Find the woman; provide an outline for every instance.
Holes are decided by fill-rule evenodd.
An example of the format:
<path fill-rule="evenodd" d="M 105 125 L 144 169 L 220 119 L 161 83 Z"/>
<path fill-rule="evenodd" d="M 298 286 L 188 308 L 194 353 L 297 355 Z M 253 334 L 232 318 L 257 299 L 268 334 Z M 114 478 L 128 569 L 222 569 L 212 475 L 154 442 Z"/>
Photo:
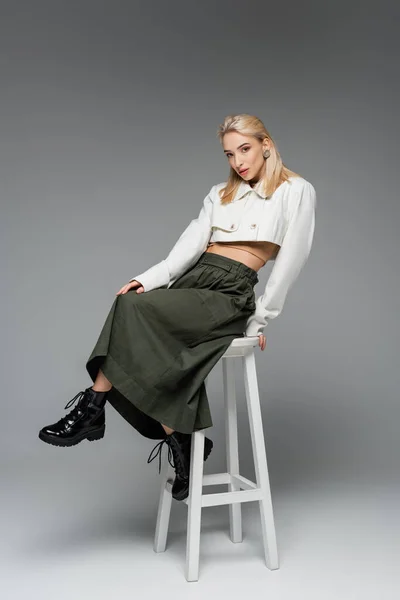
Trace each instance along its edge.
<path fill-rule="evenodd" d="M 157 447 L 161 463 L 161 448 L 165 442 L 168 446 L 168 459 L 176 474 L 172 490 L 173 497 L 181 501 L 188 496 L 191 441 L 191 432 L 213 426 L 204 380 L 235 338 L 243 336 L 258 336 L 260 349 L 265 350 L 266 340 L 263 331 L 268 322 L 280 314 L 288 291 L 308 258 L 315 228 L 316 193 L 311 183 L 284 166 L 275 143 L 261 121 L 255 116 L 240 114 L 227 116 L 217 132 L 231 169 L 227 182 L 213 186 L 204 200 L 199 216 L 190 223 L 165 259 L 133 278 L 118 291 L 97 342 L 86 364 L 86 369 L 94 383 L 69 401 L 65 408 L 78 401 L 74 409 L 56 423 L 42 428 L 38 436 L 45 442 L 60 446 L 72 446 L 85 439 L 92 440 L 103 438 L 105 428 L 105 404 L 107 400 L 125 419 L 145 437 L 162 440 L 150 454 L 148 462 L 154 459 L 151 455 Z M 257 273 L 271 258 L 275 263 L 263 294 L 255 303 L 254 287 L 258 280 Z M 214 443 L 206 437 L 204 459 L 208 457 Z"/>

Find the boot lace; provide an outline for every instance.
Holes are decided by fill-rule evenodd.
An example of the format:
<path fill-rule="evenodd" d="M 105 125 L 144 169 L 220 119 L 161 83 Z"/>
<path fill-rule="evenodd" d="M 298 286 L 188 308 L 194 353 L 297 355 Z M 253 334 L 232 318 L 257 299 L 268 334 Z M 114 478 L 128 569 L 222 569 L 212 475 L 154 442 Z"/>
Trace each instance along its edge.
<path fill-rule="evenodd" d="M 83 403 L 83 399 L 85 398 L 87 390 L 86 390 L 78 392 L 71 400 L 69 400 L 65 407 L 65 409 L 67 409 L 71 406 L 77 401 L 78 401 L 78 403 L 74 408 L 73 410 L 66 414 L 63 418 L 63 419 L 67 419 L 69 417 L 73 415 L 81 409 Z"/>
<path fill-rule="evenodd" d="M 182 479 L 186 479 L 187 477 L 185 469 L 185 466 L 182 462 L 181 457 L 174 446 L 173 441 L 171 444 L 170 439 L 168 433 L 165 438 L 155 446 L 151 452 L 147 461 L 149 463 L 156 458 L 157 454 L 159 457 L 159 474 L 161 469 L 161 457 L 163 445 L 167 442 L 168 448 L 168 460 L 170 465 L 174 468 L 176 475 Z M 151 457 L 156 448 L 159 448 L 155 455 Z M 171 462 L 171 458 L 173 459 L 173 463 Z"/>
<path fill-rule="evenodd" d="M 153 448 L 147 460 L 148 464 L 154 460 L 158 455 L 159 457 L 159 474 L 161 470 L 161 459 L 163 446 L 166 442 L 167 443 L 168 447 L 168 461 L 171 466 L 175 469 L 174 463 L 170 461 L 173 457 L 172 449 L 168 439 L 166 437 Z M 157 452 L 155 453 L 153 457 L 152 456 L 153 452 L 158 448 Z"/>

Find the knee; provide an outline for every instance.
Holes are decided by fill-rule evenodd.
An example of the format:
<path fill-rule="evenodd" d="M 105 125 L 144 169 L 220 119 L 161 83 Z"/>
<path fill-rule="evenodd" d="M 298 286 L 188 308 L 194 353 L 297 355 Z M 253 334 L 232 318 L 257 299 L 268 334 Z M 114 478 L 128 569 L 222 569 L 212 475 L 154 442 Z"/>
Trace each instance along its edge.
<path fill-rule="evenodd" d="M 141 294 L 137 294 L 136 291 L 132 289 L 127 292 L 123 295 L 122 293 L 117 296 L 117 303 L 120 305 L 125 306 L 129 306 L 136 305 L 140 300 L 140 298 Z"/>

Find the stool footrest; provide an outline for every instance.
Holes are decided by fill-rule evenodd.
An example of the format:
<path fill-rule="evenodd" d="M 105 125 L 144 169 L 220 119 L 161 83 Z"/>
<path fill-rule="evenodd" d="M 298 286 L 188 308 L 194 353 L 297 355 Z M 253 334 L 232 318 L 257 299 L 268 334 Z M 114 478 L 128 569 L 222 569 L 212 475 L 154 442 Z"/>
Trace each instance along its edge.
<path fill-rule="evenodd" d="M 263 498 L 261 489 L 255 483 L 239 474 L 235 475 L 226 472 L 224 473 L 216 473 L 203 475 L 202 482 L 202 486 L 234 484 L 240 488 L 239 490 L 202 495 L 201 500 L 201 507 L 239 503 L 259 500 Z M 167 491 L 171 493 L 173 482 L 169 478 L 165 485 Z M 184 503 L 188 505 L 189 496 L 180 502 Z"/>
<path fill-rule="evenodd" d="M 242 490 L 230 492 L 224 492 L 202 495 L 201 500 L 201 507 L 224 505 L 261 500 L 263 496 L 261 489 L 253 489 L 251 490 Z M 188 497 L 181 502 L 185 503 L 188 506 Z"/>
<path fill-rule="evenodd" d="M 203 475 L 202 486 L 212 485 L 229 484 L 234 484 L 238 485 L 240 489 L 256 489 L 258 488 L 257 484 L 239 474 L 231 474 L 227 472 L 222 473 L 218 473 L 208 474 Z"/>
<path fill-rule="evenodd" d="M 202 480 L 202 486 L 216 485 L 233 484 L 237 485 L 241 490 L 246 490 L 259 489 L 257 484 L 250 480 L 239 474 L 236 475 L 225 472 L 223 473 L 219 473 L 207 474 L 203 475 Z M 174 480 L 174 476 L 169 476 L 166 481 L 166 487 L 169 492 L 172 488 Z"/>

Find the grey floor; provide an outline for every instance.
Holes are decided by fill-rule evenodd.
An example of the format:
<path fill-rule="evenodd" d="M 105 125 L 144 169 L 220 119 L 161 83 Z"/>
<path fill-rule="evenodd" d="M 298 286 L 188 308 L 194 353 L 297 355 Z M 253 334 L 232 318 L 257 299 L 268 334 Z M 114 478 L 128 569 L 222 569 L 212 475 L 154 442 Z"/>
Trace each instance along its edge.
<path fill-rule="evenodd" d="M 44 445 L 29 457 L 10 459 L 2 471 L 1 526 L 1 598 L 6 600 L 23 599 L 106 599 L 158 598 L 162 591 L 164 598 L 203 597 L 204 593 L 222 593 L 240 598 L 246 594 L 278 600 L 304 598 L 308 600 L 367 599 L 394 600 L 400 596 L 399 568 L 400 528 L 399 510 L 400 488 L 389 484 L 386 476 L 372 481 L 361 471 L 350 476 L 343 473 L 315 472 L 313 478 L 295 470 L 289 477 L 270 473 L 281 569 L 269 572 L 264 563 L 256 502 L 243 505 L 244 538 L 242 544 L 231 544 L 228 534 L 228 507 L 207 508 L 203 510 L 199 582 L 187 583 L 184 577 L 187 506 L 173 500 L 170 531 L 166 553 L 155 554 L 152 548 L 159 488 L 157 461 L 147 465 L 147 457 L 154 444 L 150 439 L 137 442 L 131 447 L 141 446 L 141 453 L 136 452 L 130 457 L 119 451 L 115 439 L 107 449 L 107 442 L 83 443 L 73 449 L 60 449 Z M 220 467 L 216 454 L 213 461 L 207 462 L 205 473 Z"/>

